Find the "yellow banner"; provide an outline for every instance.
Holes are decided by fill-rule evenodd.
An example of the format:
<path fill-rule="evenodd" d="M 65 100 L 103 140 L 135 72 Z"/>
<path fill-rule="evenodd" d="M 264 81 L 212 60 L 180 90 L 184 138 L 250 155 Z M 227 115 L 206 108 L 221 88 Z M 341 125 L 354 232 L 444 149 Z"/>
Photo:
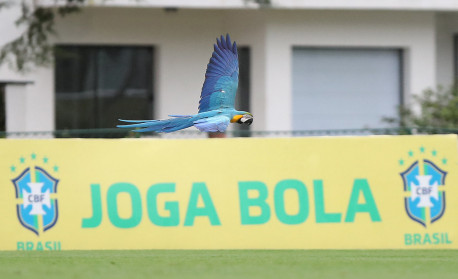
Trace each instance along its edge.
<path fill-rule="evenodd" d="M 264 139 L 258 138 L 175 140 L 145 139 L 98 140 L 69 139 L 41 140 L 0 140 L 0 250 L 140 249 L 401 249 L 458 248 L 458 164 L 456 135 L 434 136 L 327 137 L 313 138 Z"/>

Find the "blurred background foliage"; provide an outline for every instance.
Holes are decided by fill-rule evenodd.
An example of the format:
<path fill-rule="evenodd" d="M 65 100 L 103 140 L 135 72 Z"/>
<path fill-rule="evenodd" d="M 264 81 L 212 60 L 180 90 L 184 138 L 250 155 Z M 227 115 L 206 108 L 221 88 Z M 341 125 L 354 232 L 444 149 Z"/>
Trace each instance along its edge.
<path fill-rule="evenodd" d="M 386 117 L 382 120 L 385 122 L 401 128 L 410 127 L 416 127 L 429 130 L 429 133 L 436 133 L 440 130 L 458 130 L 458 87 L 454 84 L 453 86 L 447 87 L 440 86 L 435 89 L 428 89 L 417 95 L 413 95 L 410 102 L 399 107 L 398 110 L 398 117 Z"/>
<path fill-rule="evenodd" d="M 0 65 L 4 63 L 8 63 L 10 67 L 19 72 L 26 72 L 34 66 L 49 66 L 52 61 L 53 46 L 50 40 L 51 36 L 56 36 L 55 25 L 55 21 L 57 17 L 63 17 L 74 12 L 78 12 L 86 0 L 65 0 L 50 6 L 40 6 L 38 1 L 22 0 L 20 2 L 21 12 L 19 17 L 15 22 L 16 26 L 23 29 L 21 35 L 4 45 L 0 50 Z M 17 1 L 5 0 L 0 0 L 0 9 L 10 8 L 13 5 L 17 5 Z"/>

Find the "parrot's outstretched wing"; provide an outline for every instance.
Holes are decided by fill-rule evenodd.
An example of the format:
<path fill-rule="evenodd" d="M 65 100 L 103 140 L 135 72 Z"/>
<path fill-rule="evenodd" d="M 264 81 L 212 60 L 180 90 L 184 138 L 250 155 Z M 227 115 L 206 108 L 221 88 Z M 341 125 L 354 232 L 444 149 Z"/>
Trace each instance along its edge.
<path fill-rule="evenodd" d="M 199 104 L 199 112 L 204 112 L 217 109 L 234 107 L 235 97 L 238 85 L 239 66 L 238 65 L 238 56 L 236 43 L 231 43 L 229 35 L 227 35 L 225 39 L 222 35 L 221 37 L 214 46 L 214 51 L 207 66 L 204 83 L 201 94 L 201 98 Z"/>

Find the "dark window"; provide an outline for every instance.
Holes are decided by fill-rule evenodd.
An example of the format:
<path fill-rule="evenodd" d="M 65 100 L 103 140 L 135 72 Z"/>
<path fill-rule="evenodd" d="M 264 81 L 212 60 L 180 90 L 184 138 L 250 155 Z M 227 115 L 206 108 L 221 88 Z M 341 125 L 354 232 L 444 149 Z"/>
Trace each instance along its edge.
<path fill-rule="evenodd" d="M 458 34 L 455 34 L 454 39 L 454 74 L 454 81 L 455 85 L 458 85 Z"/>
<path fill-rule="evenodd" d="M 115 46 L 59 46 L 56 54 L 55 79 L 56 101 L 56 130 L 77 129 L 114 128 L 118 123 L 118 119 L 153 119 L 153 49 L 149 47 Z"/>
<path fill-rule="evenodd" d="M 6 131 L 6 120 L 5 95 L 5 86 L 4 84 L 0 84 L 0 131 Z"/>
<path fill-rule="evenodd" d="M 239 82 L 238 89 L 236 97 L 235 107 L 237 110 L 246 111 L 250 112 L 250 48 L 248 47 L 238 47 L 239 65 Z M 236 124 L 234 130 L 241 131 L 235 135 L 242 136 L 249 136 L 250 126 Z"/>

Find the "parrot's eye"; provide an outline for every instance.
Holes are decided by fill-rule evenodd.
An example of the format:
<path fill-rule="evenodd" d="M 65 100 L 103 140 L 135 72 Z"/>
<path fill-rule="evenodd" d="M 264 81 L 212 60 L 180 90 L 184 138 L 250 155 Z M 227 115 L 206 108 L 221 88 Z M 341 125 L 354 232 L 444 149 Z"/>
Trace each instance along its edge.
<path fill-rule="evenodd" d="M 249 114 L 244 114 L 237 122 L 237 123 L 242 124 L 251 125 L 253 121 L 253 116 Z"/>

